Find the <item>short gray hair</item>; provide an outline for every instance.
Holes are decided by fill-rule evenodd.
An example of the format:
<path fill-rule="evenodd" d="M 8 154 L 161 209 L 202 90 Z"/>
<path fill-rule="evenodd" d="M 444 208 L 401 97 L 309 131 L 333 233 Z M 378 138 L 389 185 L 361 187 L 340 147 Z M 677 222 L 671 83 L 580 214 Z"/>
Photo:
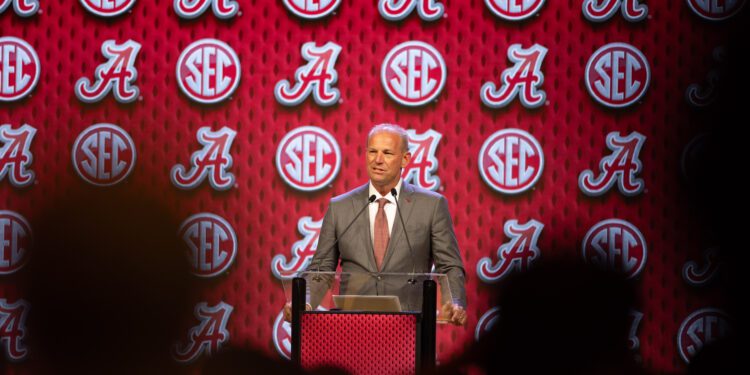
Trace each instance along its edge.
<path fill-rule="evenodd" d="M 387 123 L 383 123 L 374 126 L 370 131 L 367 138 L 368 144 L 372 136 L 377 133 L 386 132 L 392 133 L 398 135 L 401 139 L 402 148 L 402 152 L 404 153 L 408 152 L 409 139 L 407 131 L 399 125 Z"/>

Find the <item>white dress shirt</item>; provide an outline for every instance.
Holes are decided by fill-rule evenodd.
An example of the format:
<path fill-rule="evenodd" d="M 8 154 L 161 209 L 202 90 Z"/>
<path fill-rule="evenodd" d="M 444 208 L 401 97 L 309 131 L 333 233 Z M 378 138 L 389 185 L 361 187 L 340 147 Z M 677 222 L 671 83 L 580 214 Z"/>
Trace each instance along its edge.
<path fill-rule="evenodd" d="M 385 198 L 390 202 L 384 205 L 385 214 L 388 222 L 389 235 L 391 234 L 394 223 L 397 218 L 397 208 L 396 201 L 392 194 L 389 192 L 384 196 L 381 195 L 370 182 L 369 187 L 369 192 L 368 196 L 375 195 L 376 197 L 375 201 L 369 205 L 370 230 L 371 238 L 374 242 L 374 230 L 375 220 L 379 205 L 378 203 L 378 199 Z M 397 194 L 400 194 L 402 182 L 400 178 L 399 181 L 395 187 Z"/>

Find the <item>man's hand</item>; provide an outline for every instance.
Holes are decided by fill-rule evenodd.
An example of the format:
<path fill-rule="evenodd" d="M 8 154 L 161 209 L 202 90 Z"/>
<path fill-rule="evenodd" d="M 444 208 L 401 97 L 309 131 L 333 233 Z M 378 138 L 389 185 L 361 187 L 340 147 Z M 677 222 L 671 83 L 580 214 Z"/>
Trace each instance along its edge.
<path fill-rule="evenodd" d="M 446 302 L 442 307 L 441 315 L 452 324 L 460 326 L 464 326 L 467 320 L 467 316 L 466 312 L 462 306 L 450 302 Z"/>
<path fill-rule="evenodd" d="M 292 307 L 291 302 L 287 302 L 284 306 L 283 311 L 283 317 L 285 321 L 291 323 L 292 317 Z M 311 305 L 310 304 L 306 304 L 305 309 L 307 311 L 311 311 L 312 309 Z"/>
<path fill-rule="evenodd" d="M 285 321 L 291 323 L 292 313 L 292 309 L 291 302 L 287 302 L 284 306 L 283 311 L 283 316 Z"/>

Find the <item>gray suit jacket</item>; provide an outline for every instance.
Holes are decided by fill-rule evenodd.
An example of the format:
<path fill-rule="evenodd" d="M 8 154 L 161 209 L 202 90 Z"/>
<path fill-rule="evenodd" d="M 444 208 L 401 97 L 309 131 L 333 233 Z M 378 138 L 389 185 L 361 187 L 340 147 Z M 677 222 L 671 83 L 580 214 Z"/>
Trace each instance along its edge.
<path fill-rule="evenodd" d="M 396 214 L 381 273 L 429 273 L 434 262 L 436 272 L 447 274 L 454 303 L 466 306 L 465 288 L 465 273 L 446 199 L 440 194 L 402 182 L 402 187 L 398 200 L 405 225 L 413 250 L 411 255 L 400 219 Z M 342 272 L 361 273 L 378 273 L 374 255 L 369 215 L 366 209 L 333 249 L 329 249 L 368 201 L 369 183 L 332 199 L 323 221 L 316 252 L 307 271 L 335 271 L 340 258 Z M 363 294 L 398 294 L 405 309 L 414 309 L 421 304 L 421 294 L 409 293 L 401 287 L 403 280 L 385 277 L 379 280 L 375 274 L 370 285 L 364 285 L 359 281 L 352 280 L 351 284 L 357 284 L 354 293 Z M 317 306 L 322 298 L 327 285 L 309 285 L 311 290 L 311 306 Z M 346 287 L 346 280 L 342 280 L 342 289 Z M 382 280 L 388 278 L 394 286 Z"/>

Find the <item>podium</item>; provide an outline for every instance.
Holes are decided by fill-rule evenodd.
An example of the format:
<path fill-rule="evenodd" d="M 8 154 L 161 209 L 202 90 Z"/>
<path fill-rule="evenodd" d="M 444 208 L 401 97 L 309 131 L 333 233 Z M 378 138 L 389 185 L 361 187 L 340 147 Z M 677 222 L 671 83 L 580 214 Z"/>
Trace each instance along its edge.
<path fill-rule="evenodd" d="M 410 374 L 428 372 L 434 369 L 436 356 L 436 324 L 446 321 L 438 308 L 438 300 L 442 304 L 452 300 L 447 277 L 443 274 L 354 273 L 332 272 L 301 272 L 292 279 L 285 281 L 284 289 L 292 305 L 292 361 L 306 370 L 324 366 L 341 368 L 353 374 Z"/>

